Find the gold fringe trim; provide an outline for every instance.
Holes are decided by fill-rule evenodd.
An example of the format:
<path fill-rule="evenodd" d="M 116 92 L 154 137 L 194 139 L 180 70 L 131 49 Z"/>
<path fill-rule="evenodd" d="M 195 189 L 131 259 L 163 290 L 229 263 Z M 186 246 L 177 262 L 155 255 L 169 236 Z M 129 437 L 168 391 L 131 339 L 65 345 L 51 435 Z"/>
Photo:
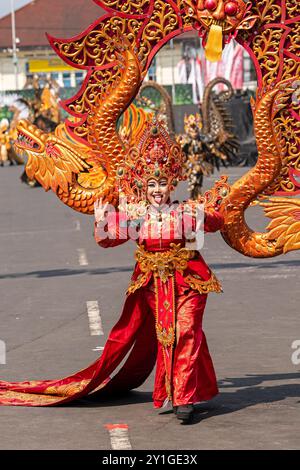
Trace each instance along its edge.
<path fill-rule="evenodd" d="M 223 293 L 222 285 L 213 272 L 211 272 L 211 276 L 209 280 L 205 281 L 198 275 L 196 274 L 192 275 L 190 274 L 184 278 L 185 282 L 194 290 L 198 291 L 201 294 L 207 294 L 211 292 L 219 293 Z"/>

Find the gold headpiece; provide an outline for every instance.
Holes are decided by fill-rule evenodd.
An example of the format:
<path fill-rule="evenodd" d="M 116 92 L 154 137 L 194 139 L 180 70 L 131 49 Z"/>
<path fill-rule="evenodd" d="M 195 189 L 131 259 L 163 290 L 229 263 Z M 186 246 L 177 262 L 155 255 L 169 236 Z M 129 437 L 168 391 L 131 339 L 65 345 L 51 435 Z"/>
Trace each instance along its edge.
<path fill-rule="evenodd" d="M 136 145 L 130 149 L 123 164 L 118 168 L 117 172 L 120 188 L 120 192 L 133 202 L 138 202 L 145 198 L 147 189 L 147 181 L 152 178 L 159 179 L 163 177 L 167 179 L 170 189 L 173 190 L 179 181 L 183 179 L 182 169 L 185 159 L 185 157 L 180 147 L 176 142 L 172 140 L 163 123 L 155 119 L 151 122 L 147 123 Z"/>

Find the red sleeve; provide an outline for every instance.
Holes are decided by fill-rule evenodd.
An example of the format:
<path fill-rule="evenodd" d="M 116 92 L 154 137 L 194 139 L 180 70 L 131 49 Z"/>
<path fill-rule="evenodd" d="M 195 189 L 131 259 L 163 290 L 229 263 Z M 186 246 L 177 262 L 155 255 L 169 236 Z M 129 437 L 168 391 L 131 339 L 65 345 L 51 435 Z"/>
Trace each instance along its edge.
<path fill-rule="evenodd" d="M 215 232 L 223 228 L 224 222 L 224 216 L 217 211 L 212 209 L 209 210 L 205 211 L 204 227 L 204 231 L 207 232 Z"/>
<path fill-rule="evenodd" d="M 114 247 L 120 245 L 124 243 L 129 240 L 127 225 L 127 219 L 125 213 L 115 212 L 109 212 L 105 220 L 99 224 L 94 221 L 94 236 L 96 243 L 100 246 L 104 248 Z"/>
<path fill-rule="evenodd" d="M 188 240 L 195 237 L 196 223 L 196 218 L 190 214 L 188 213 L 184 213 L 183 216 L 183 227 L 185 238 Z"/>
<path fill-rule="evenodd" d="M 223 228 L 224 222 L 224 217 L 217 211 L 211 208 L 212 209 L 205 210 L 204 215 L 204 232 L 208 233 L 209 232 L 215 232 Z M 188 214 L 184 214 L 184 225 L 186 238 L 189 238 L 189 234 L 194 233 L 196 229 L 197 225 L 197 221 L 195 217 Z M 201 224 L 200 230 L 203 229 L 203 222 Z"/>

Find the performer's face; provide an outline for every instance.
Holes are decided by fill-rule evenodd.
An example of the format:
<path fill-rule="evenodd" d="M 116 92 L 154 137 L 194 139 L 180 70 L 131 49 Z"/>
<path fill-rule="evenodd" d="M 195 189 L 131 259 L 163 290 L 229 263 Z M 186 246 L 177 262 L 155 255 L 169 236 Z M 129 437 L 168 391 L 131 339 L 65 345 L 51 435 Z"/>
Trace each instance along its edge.
<path fill-rule="evenodd" d="M 170 195 L 170 191 L 167 179 L 163 177 L 164 178 L 158 179 L 152 178 L 148 181 L 147 186 L 147 198 L 150 203 L 155 207 L 159 207 L 162 206 L 167 203 L 168 200 Z"/>

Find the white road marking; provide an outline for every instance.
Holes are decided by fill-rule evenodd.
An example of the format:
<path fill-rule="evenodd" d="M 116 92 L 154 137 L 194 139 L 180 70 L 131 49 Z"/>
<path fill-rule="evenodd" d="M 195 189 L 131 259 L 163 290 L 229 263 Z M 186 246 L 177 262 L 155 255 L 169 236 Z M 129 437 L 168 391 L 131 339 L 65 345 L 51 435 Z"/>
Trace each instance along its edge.
<path fill-rule="evenodd" d="M 76 220 L 75 223 L 75 231 L 80 231 L 81 229 L 81 225 L 79 220 Z"/>
<path fill-rule="evenodd" d="M 114 450 L 132 450 L 132 447 L 130 442 L 128 429 L 128 425 L 124 424 L 109 424 L 105 425 L 105 426 L 108 431 L 109 431 L 111 444 L 111 449 Z"/>
<path fill-rule="evenodd" d="M 78 248 L 80 249 L 77 249 L 79 261 L 79 264 L 82 266 L 87 266 L 88 264 L 88 262 L 85 250 L 82 248 Z"/>
<path fill-rule="evenodd" d="M 99 309 L 99 306 L 97 301 L 87 301 L 87 309 L 88 313 L 89 321 L 90 332 L 91 336 L 99 336 L 104 334 L 102 325 L 102 321 Z"/>
<path fill-rule="evenodd" d="M 105 348 L 100 346 L 93 349 L 94 352 L 103 351 L 104 349 Z"/>
<path fill-rule="evenodd" d="M 6 365 L 6 343 L 2 340 L 0 340 L 0 364 L 2 365 Z"/>

